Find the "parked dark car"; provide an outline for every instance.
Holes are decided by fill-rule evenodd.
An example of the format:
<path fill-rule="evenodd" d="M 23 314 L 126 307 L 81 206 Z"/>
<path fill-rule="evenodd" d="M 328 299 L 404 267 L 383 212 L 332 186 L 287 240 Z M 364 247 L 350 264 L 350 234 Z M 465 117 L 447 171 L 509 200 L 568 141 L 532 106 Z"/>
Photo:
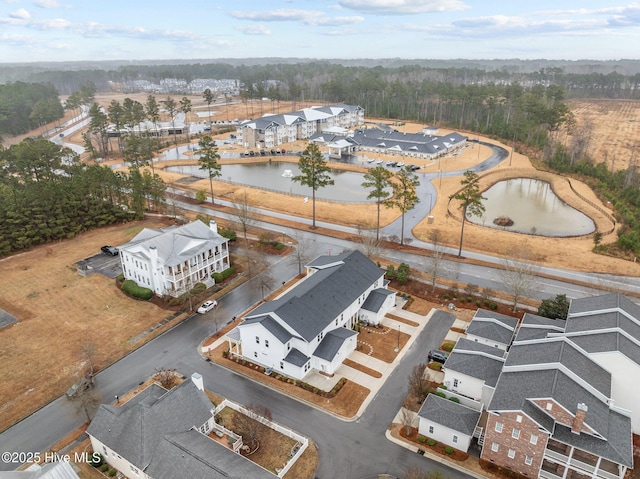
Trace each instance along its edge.
<path fill-rule="evenodd" d="M 253 151 L 249 151 L 249 155 L 251 156 L 255 156 L 255 152 L 252 150 Z"/>
<path fill-rule="evenodd" d="M 265 156 L 266 154 L 265 150 L 260 150 L 260 154 L 261 156 Z"/>
<path fill-rule="evenodd" d="M 428 360 L 438 362 L 444 364 L 448 358 L 448 353 L 445 352 L 440 350 L 431 350 L 428 354 Z"/>
<path fill-rule="evenodd" d="M 271 149 L 270 151 L 271 155 L 275 155 L 276 153 L 275 149 Z"/>
<path fill-rule="evenodd" d="M 108 254 L 112 256 L 118 256 L 119 252 L 120 251 L 116 248 L 112 246 L 106 246 L 106 245 L 101 247 L 101 251 L 106 254 Z"/>

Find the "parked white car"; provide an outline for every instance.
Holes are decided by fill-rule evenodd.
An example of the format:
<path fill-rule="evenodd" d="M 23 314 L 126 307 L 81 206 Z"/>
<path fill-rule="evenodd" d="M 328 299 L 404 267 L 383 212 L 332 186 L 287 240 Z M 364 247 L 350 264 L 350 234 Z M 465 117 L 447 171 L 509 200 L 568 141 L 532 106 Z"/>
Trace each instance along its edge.
<path fill-rule="evenodd" d="M 204 303 L 198 308 L 197 313 L 204 314 L 210 311 L 217 306 L 217 301 L 213 300 L 209 300 Z"/>

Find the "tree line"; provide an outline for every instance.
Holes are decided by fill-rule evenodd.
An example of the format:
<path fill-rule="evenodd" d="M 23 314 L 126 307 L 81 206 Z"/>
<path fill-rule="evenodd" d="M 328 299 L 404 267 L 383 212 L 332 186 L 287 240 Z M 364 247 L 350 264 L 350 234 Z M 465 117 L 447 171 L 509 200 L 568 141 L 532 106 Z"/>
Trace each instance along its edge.
<path fill-rule="evenodd" d="M 0 257 L 28 248 L 54 241 L 71 238 L 78 234 L 91 229 L 143 217 L 145 209 L 162 207 L 164 203 L 165 184 L 160 177 L 140 168 L 132 168 L 127 172 L 115 172 L 106 166 L 80 164 L 76 154 L 45 139 L 30 138 L 6 149 L 0 147 Z"/>
<path fill-rule="evenodd" d="M 22 134 L 35 129 L 45 124 L 59 119 L 64 116 L 64 109 L 59 99 L 57 90 L 50 84 L 17 82 L 0 85 L 0 141 L 4 136 Z"/>

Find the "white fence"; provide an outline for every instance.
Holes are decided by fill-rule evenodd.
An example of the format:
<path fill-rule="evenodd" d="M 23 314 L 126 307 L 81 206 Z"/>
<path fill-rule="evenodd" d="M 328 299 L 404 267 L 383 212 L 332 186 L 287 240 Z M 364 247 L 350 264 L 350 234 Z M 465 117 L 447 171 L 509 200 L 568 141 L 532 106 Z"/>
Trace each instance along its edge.
<path fill-rule="evenodd" d="M 276 468 L 278 477 L 282 478 L 295 463 L 300 456 L 304 453 L 309 444 L 309 439 L 286 427 L 262 417 L 242 406 L 225 399 L 214 409 L 214 416 L 226 407 L 228 407 L 236 411 L 246 415 L 274 430 L 290 438 L 295 440 L 298 444 L 292 449 L 289 460 L 284 464 L 282 468 Z"/>

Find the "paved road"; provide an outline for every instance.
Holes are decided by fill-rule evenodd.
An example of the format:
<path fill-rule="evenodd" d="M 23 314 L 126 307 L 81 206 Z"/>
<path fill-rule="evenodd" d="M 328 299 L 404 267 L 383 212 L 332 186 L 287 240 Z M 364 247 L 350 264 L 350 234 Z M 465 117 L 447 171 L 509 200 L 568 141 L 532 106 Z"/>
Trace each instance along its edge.
<path fill-rule="evenodd" d="M 355 423 L 346 422 L 275 392 L 219 366 L 204 361 L 196 350 L 200 342 L 215 331 L 216 326 L 208 315 L 195 315 L 96 375 L 96 390 L 105 402 L 113 402 L 115 395 L 122 395 L 149 377 L 159 367 L 174 369 L 188 377 L 195 371 L 203 373 L 206 387 L 242 404 L 262 402 L 269 406 L 276 421 L 291 427 L 312 438 L 319 445 L 320 461 L 319 478 L 369 478 L 379 471 L 401 476 L 406 465 L 418 465 L 426 469 L 435 467 L 432 462 L 386 440 L 383 434 L 398 410 L 406 393 L 406 379 L 413 365 L 424 359 L 426 352 L 440 344 L 452 320 L 434 320 L 426 327 L 360 419 Z M 43 451 L 85 421 L 73 402 L 62 396 L 28 418 L 0 434 L 2 449 L 10 451 Z M 215 314 L 223 318 L 230 318 L 239 314 L 260 299 L 260 289 L 251 280 L 221 298 Z M 285 258 L 272 266 L 272 275 L 280 281 L 292 277 L 297 271 L 297 267 Z M 455 479 L 465 477 L 457 471 L 444 470 L 446 474 Z M 319 252 L 329 245 L 316 243 L 314 249 Z M 11 470 L 10 464 L 0 464 L 0 470 Z"/>

